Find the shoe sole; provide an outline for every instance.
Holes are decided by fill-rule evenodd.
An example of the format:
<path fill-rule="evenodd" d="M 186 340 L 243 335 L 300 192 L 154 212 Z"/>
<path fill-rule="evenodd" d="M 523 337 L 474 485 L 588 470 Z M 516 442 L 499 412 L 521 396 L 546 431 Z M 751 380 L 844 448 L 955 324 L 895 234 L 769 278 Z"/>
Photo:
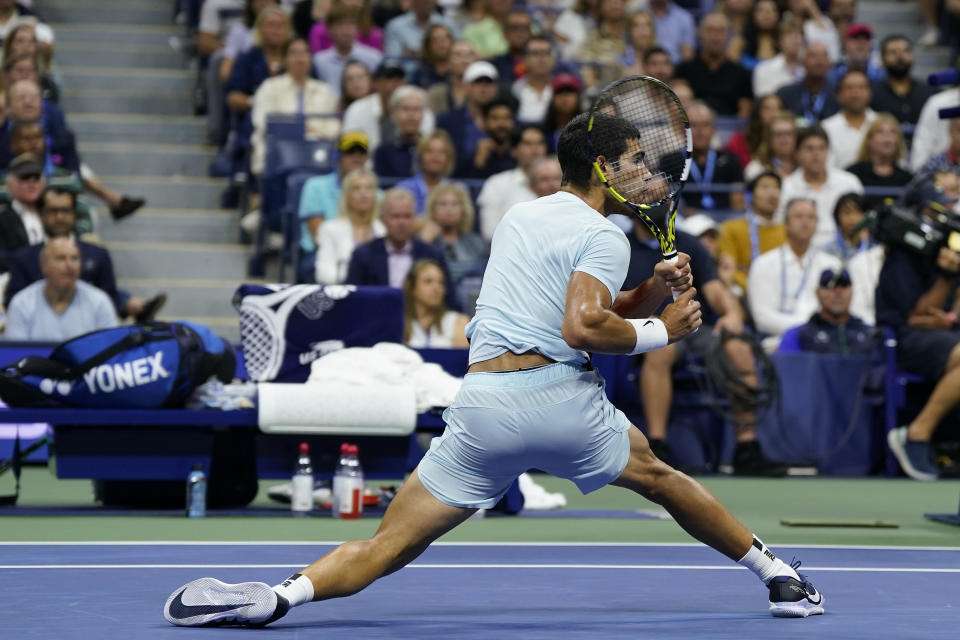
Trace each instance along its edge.
<path fill-rule="evenodd" d="M 261 582 L 248 582 L 235 584 L 225 583 L 213 578 L 202 578 L 190 582 L 176 589 L 167 600 L 164 607 L 164 618 L 170 623 L 176 626 L 211 626 L 231 624 L 246 626 L 257 626 L 265 623 L 272 615 L 277 607 L 277 596 L 270 586 Z"/>
<path fill-rule="evenodd" d="M 902 442 L 899 437 L 902 428 L 897 428 L 888 432 L 887 437 L 887 442 L 890 449 L 893 453 L 904 472 L 913 479 L 923 481 L 935 481 L 938 477 L 935 475 L 919 471 L 911 463 Z"/>
<path fill-rule="evenodd" d="M 801 618 L 813 615 L 820 615 L 824 614 L 823 599 L 821 596 L 820 604 L 814 605 L 808 601 L 771 603 L 769 608 L 770 612 L 774 617 L 787 618 Z"/>

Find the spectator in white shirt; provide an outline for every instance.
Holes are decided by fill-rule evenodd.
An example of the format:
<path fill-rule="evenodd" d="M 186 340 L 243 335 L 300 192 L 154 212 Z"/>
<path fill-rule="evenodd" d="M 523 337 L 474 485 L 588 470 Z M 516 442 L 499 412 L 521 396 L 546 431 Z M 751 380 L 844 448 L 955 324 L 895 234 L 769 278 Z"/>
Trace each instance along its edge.
<path fill-rule="evenodd" d="M 327 221 L 319 226 L 316 239 L 317 250 L 315 281 L 321 284 L 339 284 L 345 280 L 349 263 L 355 247 L 385 235 L 386 229 L 377 215 L 377 186 L 375 173 L 362 169 L 351 172 L 344 179 L 341 192 L 338 217 Z"/>
<path fill-rule="evenodd" d="M 373 75 L 373 84 L 374 92 L 367 96 L 354 101 L 345 111 L 343 119 L 343 131 L 361 131 L 367 136 L 370 149 L 374 149 L 384 140 L 391 140 L 394 136 L 393 124 L 389 117 L 389 100 L 394 91 L 405 83 L 405 71 L 399 62 L 386 58 L 375 68 Z M 427 135 L 435 129 L 435 116 L 431 110 L 426 109 L 422 118 L 420 131 L 423 135 Z"/>
<path fill-rule="evenodd" d="M 915 173 L 919 171 L 928 159 L 947 150 L 950 140 L 948 129 L 949 120 L 939 118 L 939 109 L 960 105 L 960 87 L 948 89 L 933 95 L 927 100 L 922 109 L 915 130 L 911 145 L 910 170 Z"/>
<path fill-rule="evenodd" d="M 769 94 L 775 93 L 782 87 L 800 82 L 804 76 L 804 69 L 801 59 L 804 42 L 802 25 L 794 20 L 787 19 L 780 23 L 778 40 L 779 52 L 776 56 L 759 62 L 752 73 L 755 100 Z"/>
<path fill-rule="evenodd" d="M 553 93 L 551 83 L 555 61 L 552 42 L 544 36 L 533 36 L 527 42 L 523 59 L 527 74 L 513 83 L 512 91 L 518 102 L 517 121 L 527 123 L 543 123 Z"/>
<path fill-rule="evenodd" d="M 539 127 L 529 125 L 524 127 L 513 136 L 512 154 L 517 162 L 517 167 L 490 176 L 485 182 L 478 196 L 480 231 L 485 240 L 491 240 L 496 226 L 509 208 L 518 203 L 533 200 L 537 197 L 531 188 L 530 170 L 534 161 L 546 155 L 547 151 L 546 142 L 543 132 Z"/>
<path fill-rule="evenodd" d="M 786 205 L 786 243 L 757 257 L 750 266 L 747 285 L 750 310 L 757 328 L 771 338 L 763 342 L 766 348 L 775 348 L 781 335 L 788 329 L 805 323 L 818 307 L 816 292 L 819 275 L 827 268 L 838 269 L 840 263 L 836 258 L 815 249 L 812 245 L 818 226 L 817 204 L 811 199 L 800 197 L 788 201 Z"/>
<path fill-rule="evenodd" d="M 869 106 L 872 96 L 869 82 L 865 73 L 857 70 L 849 70 L 841 77 L 836 88 L 836 97 L 841 109 L 838 113 L 822 121 L 821 125 L 830 138 L 830 166 L 844 169 L 855 163 L 860 148 L 868 128 L 878 116 Z"/>
<path fill-rule="evenodd" d="M 813 126 L 800 131 L 797 136 L 797 169 L 783 180 L 781 203 L 785 203 L 797 197 L 810 198 L 815 202 L 815 208 L 819 221 L 813 243 L 815 247 L 822 247 L 834 240 L 836 231 L 836 225 L 832 215 L 837 201 L 841 195 L 850 192 L 863 194 L 863 187 L 859 179 L 849 172 L 828 166 L 827 162 L 829 153 L 829 137 L 821 127 Z M 784 220 L 784 208 L 782 204 L 777 215 L 778 220 Z"/>

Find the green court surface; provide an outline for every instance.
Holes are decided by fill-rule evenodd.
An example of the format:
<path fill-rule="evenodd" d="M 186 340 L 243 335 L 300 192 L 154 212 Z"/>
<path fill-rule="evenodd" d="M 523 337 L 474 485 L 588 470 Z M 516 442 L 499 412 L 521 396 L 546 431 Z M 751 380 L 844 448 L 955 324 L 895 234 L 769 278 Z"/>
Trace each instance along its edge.
<path fill-rule="evenodd" d="M 922 483 L 904 479 L 859 478 L 855 479 L 799 478 L 771 480 L 709 476 L 699 478 L 736 516 L 769 544 L 933 546 L 960 547 L 960 528 L 929 521 L 922 516 L 926 512 L 957 513 L 960 496 L 960 481 Z M 5 507 L 0 513 L 0 541 L 212 541 L 334 541 L 370 536 L 380 522 L 377 518 L 343 521 L 321 516 L 305 519 L 278 517 L 229 517 L 212 515 L 203 519 L 187 519 L 177 512 L 156 516 L 59 515 L 27 516 L 17 514 L 19 508 L 62 506 L 74 509 L 93 506 L 91 482 L 83 480 L 58 480 L 45 468 L 25 468 L 18 507 Z M 672 521 L 655 519 L 574 517 L 570 518 L 487 517 L 466 522 L 443 539 L 451 541 L 478 542 L 690 542 L 690 538 Z M 549 490 L 565 493 L 569 509 L 608 511 L 659 511 L 658 507 L 622 489 L 609 487 L 584 497 L 569 482 L 537 474 L 536 479 Z M 891 521 L 900 524 L 898 528 L 787 527 L 780 524 L 781 519 L 868 521 Z M 260 492 L 252 507 L 284 509 L 266 499 L 266 488 L 273 483 L 261 482 Z M 0 494 L 11 491 L 9 473 L 0 479 Z M 375 487 L 388 482 L 370 482 Z"/>

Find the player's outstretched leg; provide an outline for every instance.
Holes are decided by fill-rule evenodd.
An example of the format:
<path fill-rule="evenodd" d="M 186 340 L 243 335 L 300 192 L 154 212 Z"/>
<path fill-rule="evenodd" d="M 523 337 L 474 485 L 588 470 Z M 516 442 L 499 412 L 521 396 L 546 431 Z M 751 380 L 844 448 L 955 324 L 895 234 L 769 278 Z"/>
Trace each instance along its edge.
<path fill-rule="evenodd" d="M 231 585 L 212 578 L 201 578 L 182 586 L 171 594 L 164 608 L 164 616 L 170 623 L 180 626 L 233 625 L 238 626 L 263 626 L 280 618 L 292 607 L 311 601 L 351 595 L 363 589 L 378 578 L 398 570 L 416 558 L 436 539 L 468 518 L 476 510 L 450 506 L 439 501 L 423 486 L 415 469 L 406 481 L 389 507 L 375 535 L 371 539 L 344 543 L 309 566 L 274 587 L 256 581 Z"/>
<path fill-rule="evenodd" d="M 769 610 L 775 617 L 803 617 L 824 613 L 824 598 L 805 577 L 795 571 L 799 563 L 792 566 L 781 561 L 722 505 L 703 485 L 659 460 L 651 452 L 645 436 L 635 427 L 630 427 L 629 434 L 631 451 L 626 467 L 620 477 L 611 484 L 633 490 L 665 508 L 682 528 L 692 536 L 753 571 L 769 589 Z"/>

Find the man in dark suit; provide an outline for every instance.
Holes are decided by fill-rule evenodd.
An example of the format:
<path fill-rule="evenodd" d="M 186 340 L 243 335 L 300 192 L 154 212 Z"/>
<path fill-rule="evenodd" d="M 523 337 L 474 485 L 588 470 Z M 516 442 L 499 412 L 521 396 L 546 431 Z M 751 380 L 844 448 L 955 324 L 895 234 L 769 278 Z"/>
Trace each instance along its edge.
<path fill-rule="evenodd" d="M 8 262 L 12 253 L 28 245 L 43 243 L 43 233 L 36 206 L 38 200 L 45 186 L 45 179 L 42 173 L 42 167 L 36 158 L 28 154 L 17 157 L 11 164 L 3 182 L 10 200 L 0 205 L 0 274 L 8 272 Z"/>
<path fill-rule="evenodd" d="M 150 321 L 167 299 L 164 293 L 145 301 L 117 288 L 110 254 L 102 247 L 75 240 L 80 256 L 80 279 L 105 292 L 114 304 L 118 315 L 122 317 L 131 316 L 139 323 Z M 76 220 L 76 192 L 59 187 L 47 187 L 40 200 L 39 214 L 45 237 L 73 237 Z M 45 243 L 39 243 L 23 247 L 9 255 L 8 262 L 10 277 L 3 299 L 7 306 L 14 295 L 29 285 L 44 278 L 40 266 L 40 254 Z"/>
<path fill-rule="evenodd" d="M 384 194 L 381 207 L 381 218 L 386 230 L 386 236 L 358 246 L 354 249 L 348 269 L 346 283 L 355 285 L 403 287 L 404 279 L 415 261 L 422 259 L 431 259 L 440 264 L 443 269 L 446 283 L 446 303 L 449 309 L 459 310 L 460 306 L 452 280 L 442 251 L 424 242 L 414 235 L 416 216 L 416 203 L 413 194 L 405 188 L 395 186 Z"/>

